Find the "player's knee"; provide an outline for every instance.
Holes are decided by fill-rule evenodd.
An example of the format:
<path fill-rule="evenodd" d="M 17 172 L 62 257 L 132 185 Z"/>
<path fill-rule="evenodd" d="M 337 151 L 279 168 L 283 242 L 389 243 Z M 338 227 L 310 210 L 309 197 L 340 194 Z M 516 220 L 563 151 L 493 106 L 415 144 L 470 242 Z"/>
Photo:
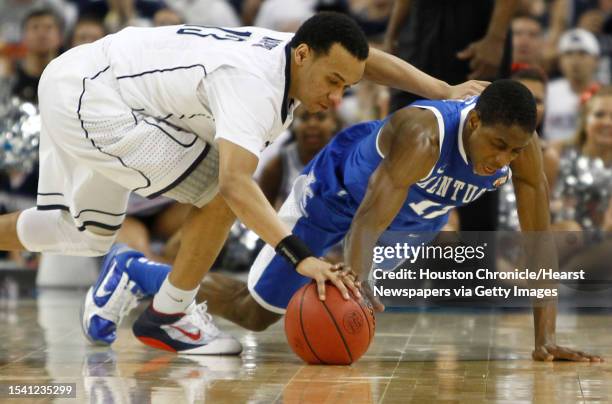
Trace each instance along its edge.
<path fill-rule="evenodd" d="M 115 239 L 115 233 L 107 231 L 95 233 L 88 229 L 80 231 L 69 213 L 61 210 L 41 211 L 34 208 L 23 211 L 20 215 L 17 222 L 17 230 L 18 236 L 23 246 L 30 251 L 81 256 L 98 256 L 106 254 L 110 249 Z"/>

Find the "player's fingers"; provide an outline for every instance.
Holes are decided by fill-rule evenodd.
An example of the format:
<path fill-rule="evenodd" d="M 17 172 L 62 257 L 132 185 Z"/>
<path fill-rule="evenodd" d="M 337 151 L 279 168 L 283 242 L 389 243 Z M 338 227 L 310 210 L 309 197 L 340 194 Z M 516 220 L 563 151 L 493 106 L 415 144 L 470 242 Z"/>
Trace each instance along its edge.
<path fill-rule="evenodd" d="M 345 276 L 346 277 L 342 278 L 344 283 L 352 293 L 355 296 L 360 299 L 362 297 L 361 293 L 359 289 L 355 284 L 355 283 L 351 277 Z"/>
<path fill-rule="evenodd" d="M 474 82 L 478 90 L 479 89 L 481 91 L 491 84 L 491 82 L 487 81 L 479 80 L 475 80 L 472 82 Z"/>
<path fill-rule="evenodd" d="M 325 300 L 325 283 L 326 279 L 323 277 L 318 277 L 316 280 L 319 299 L 323 301 Z"/>
<path fill-rule="evenodd" d="M 372 290 L 366 282 L 362 288 L 363 293 L 365 297 L 372 307 L 376 312 L 383 312 L 385 309 L 385 307 L 380 301 L 374 294 Z"/>
<path fill-rule="evenodd" d="M 350 267 L 346 266 L 345 266 L 341 272 L 341 276 L 347 277 L 351 279 L 354 282 L 358 280 L 358 276 L 357 275 Z"/>
<path fill-rule="evenodd" d="M 345 300 L 349 300 L 350 298 L 348 291 L 342 279 L 336 276 L 334 276 L 329 278 L 332 282 L 338 289 L 342 295 Z"/>
<path fill-rule="evenodd" d="M 469 95 L 477 95 L 481 93 L 487 87 L 483 85 L 478 83 L 479 82 L 473 82 L 475 83 L 470 86 L 470 90 L 471 94 Z"/>

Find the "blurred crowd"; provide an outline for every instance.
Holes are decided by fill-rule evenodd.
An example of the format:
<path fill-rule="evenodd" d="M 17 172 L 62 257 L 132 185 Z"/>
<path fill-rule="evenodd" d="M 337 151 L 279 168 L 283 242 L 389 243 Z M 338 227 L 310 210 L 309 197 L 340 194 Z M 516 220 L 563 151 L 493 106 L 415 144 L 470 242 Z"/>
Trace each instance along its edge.
<path fill-rule="evenodd" d="M 455 85 L 470 78 L 490 80 L 511 77 L 522 82 L 532 91 L 538 106 L 538 127 L 551 194 L 554 227 L 561 230 L 611 232 L 612 225 L 612 101 L 612 0 L 238 0 L 4 0 L 0 5 L 0 105 L 5 105 L 12 96 L 36 105 L 38 81 L 46 65 L 65 50 L 93 41 L 128 26 L 158 26 L 184 23 L 227 27 L 253 25 L 283 31 L 293 31 L 306 19 L 318 11 L 331 10 L 349 14 L 362 26 L 373 46 L 391 52 L 430 74 Z M 266 151 L 257 173 L 262 189 L 273 205 L 279 207 L 302 168 L 343 127 L 365 120 L 379 119 L 417 99 L 414 95 L 401 93 L 363 82 L 350 89 L 337 110 L 312 114 L 300 109 L 290 130 Z M 159 260 L 171 263 L 180 239 L 178 230 L 189 208 L 164 199 L 150 201 L 134 196 L 119 239 Z M 503 189 L 452 215 L 447 229 L 480 230 L 519 229 L 511 186 L 506 184 Z M 0 171 L 0 210 L 9 211 L 35 205 L 37 170 L 35 165 L 28 169 L 14 167 Z M 246 268 L 258 247 L 238 223 L 232 231 L 232 240 L 243 248 L 229 247 L 222 265 Z M 31 256 L 12 256 L 16 261 L 32 260 Z"/>

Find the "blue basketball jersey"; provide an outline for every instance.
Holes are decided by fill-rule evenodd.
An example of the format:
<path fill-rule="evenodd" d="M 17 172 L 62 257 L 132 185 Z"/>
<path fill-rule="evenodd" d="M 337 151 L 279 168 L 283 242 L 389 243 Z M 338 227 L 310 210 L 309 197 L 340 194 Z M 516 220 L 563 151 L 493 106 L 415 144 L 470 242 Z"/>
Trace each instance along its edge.
<path fill-rule="evenodd" d="M 475 174 L 463 146 L 462 131 L 467 115 L 475 106 L 478 96 L 464 101 L 445 100 L 441 101 L 417 101 L 410 106 L 431 110 L 438 120 L 440 143 L 440 155 L 430 173 L 409 189 L 408 196 L 400 211 L 389 227 L 388 231 L 411 232 L 438 232 L 448 220 L 448 213 L 451 209 L 474 201 L 485 193 L 496 189 L 511 177 L 510 167 L 504 167 L 488 177 Z M 305 168 L 302 174 L 307 174 L 307 189 L 301 199 L 301 207 L 307 217 L 328 230 L 347 231 L 353 217 L 365 195 L 370 177 L 384 157 L 378 148 L 377 139 L 387 119 L 380 121 L 371 121 L 352 126 L 338 133 L 328 145 Z"/>

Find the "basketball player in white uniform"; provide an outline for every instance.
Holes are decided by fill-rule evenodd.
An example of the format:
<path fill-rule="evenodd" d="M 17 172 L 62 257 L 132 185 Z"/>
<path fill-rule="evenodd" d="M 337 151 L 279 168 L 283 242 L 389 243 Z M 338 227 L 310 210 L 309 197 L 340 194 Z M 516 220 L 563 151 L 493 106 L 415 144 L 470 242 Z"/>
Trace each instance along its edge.
<path fill-rule="evenodd" d="M 310 111 L 323 110 L 339 102 L 345 88 L 365 77 L 384 85 L 389 85 L 430 98 L 456 98 L 478 93 L 486 83 L 472 81 L 454 87 L 426 75 L 395 57 L 369 49 L 364 35 L 350 17 L 327 12 L 310 18 L 294 35 L 250 27 L 233 29 L 187 25 L 156 28 L 128 28 L 93 43 L 73 48 L 49 64 L 40 79 L 39 94 L 42 124 L 40 154 L 40 174 L 37 208 L 0 216 L 0 248 L 91 256 L 107 254 L 124 219 L 129 194 L 133 192 L 149 198 L 163 195 L 195 206 L 182 230 L 181 246 L 173 269 L 140 322 L 139 338 L 146 344 L 169 350 L 195 354 L 238 353 L 241 347 L 237 340 L 216 330 L 204 305 L 195 306 L 194 299 L 199 283 L 213 263 L 236 216 L 290 262 L 300 274 L 316 279 L 323 294 L 325 280 L 330 280 L 348 297 L 347 287 L 357 291 L 350 279 L 338 267 L 313 257 L 307 247 L 284 226 L 252 178 L 261 150 L 289 126 L 295 107 L 301 102 Z M 106 343 L 115 339 L 115 328 L 125 308 L 133 304 L 132 293 L 120 293 L 134 288 L 128 273 L 117 270 L 113 263 L 119 254 L 115 251 L 107 257 L 100 280 L 88 295 L 84 325 L 90 339 Z"/>

